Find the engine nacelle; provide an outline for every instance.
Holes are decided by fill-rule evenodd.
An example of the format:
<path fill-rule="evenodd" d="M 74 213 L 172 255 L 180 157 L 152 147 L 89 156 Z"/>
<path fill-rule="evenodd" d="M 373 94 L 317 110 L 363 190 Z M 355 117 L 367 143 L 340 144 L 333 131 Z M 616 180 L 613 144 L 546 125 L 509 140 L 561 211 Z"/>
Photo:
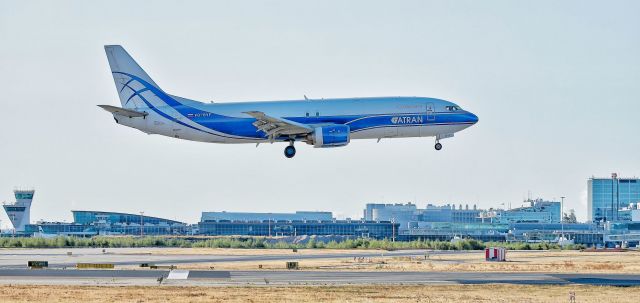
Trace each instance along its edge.
<path fill-rule="evenodd" d="M 316 127 L 310 139 L 315 148 L 346 146 L 350 141 L 350 127 L 347 125 L 329 125 L 329 126 Z"/>

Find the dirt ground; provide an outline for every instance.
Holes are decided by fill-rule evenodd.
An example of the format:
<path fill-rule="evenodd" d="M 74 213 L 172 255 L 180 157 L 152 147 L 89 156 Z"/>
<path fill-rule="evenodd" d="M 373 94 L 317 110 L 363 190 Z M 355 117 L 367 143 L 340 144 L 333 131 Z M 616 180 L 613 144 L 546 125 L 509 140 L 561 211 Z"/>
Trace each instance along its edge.
<path fill-rule="evenodd" d="M 391 271 L 455 271 L 459 272 L 472 271 L 515 272 L 550 272 L 573 273 L 635 273 L 640 272 L 640 252 L 635 251 L 619 252 L 542 251 L 508 251 L 507 256 L 507 262 L 485 262 L 483 251 L 473 251 L 450 254 L 431 254 L 427 252 L 421 257 L 385 257 L 381 255 L 385 252 L 380 250 L 381 256 L 358 258 L 358 250 L 350 250 L 354 257 L 327 259 L 296 259 L 296 255 L 331 252 L 331 250 L 300 250 L 297 254 L 287 250 L 269 250 L 264 254 L 274 254 L 278 252 L 291 255 L 291 261 L 299 261 L 301 270 L 353 270 L 376 271 L 382 270 Z M 178 268 L 185 269 L 247 270 L 280 270 L 285 268 L 284 261 L 241 261 L 239 262 L 227 262 L 180 264 Z M 237 250 L 226 251 L 222 249 L 217 249 L 212 253 L 219 254 L 235 254 Z M 240 250 L 244 254 L 263 254 L 263 250 Z M 206 249 L 198 249 L 202 253 L 206 253 Z M 177 253 L 181 251 L 177 250 L 170 253 Z"/>
<path fill-rule="evenodd" d="M 639 292 L 640 288 L 623 288 L 592 286 L 546 286 L 500 285 L 444 285 L 422 286 L 322 286 L 312 287 L 308 286 L 290 287 L 191 287 L 169 286 L 146 287 L 86 286 L 32 286 L 28 285 L 0 286 L 0 302 L 186 302 L 397 302 L 464 303 L 469 302 L 535 302 L 546 303 L 569 302 L 570 293 L 575 293 L 576 302 L 584 303 L 619 302 L 637 302 L 637 297 L 630 295 L 622 295 Z"/>

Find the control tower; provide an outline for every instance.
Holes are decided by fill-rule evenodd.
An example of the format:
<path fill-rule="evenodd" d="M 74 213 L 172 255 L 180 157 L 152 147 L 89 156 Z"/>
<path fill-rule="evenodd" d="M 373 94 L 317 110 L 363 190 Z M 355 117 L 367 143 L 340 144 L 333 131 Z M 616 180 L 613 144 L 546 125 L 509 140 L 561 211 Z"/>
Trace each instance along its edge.
<path fill-rule="evenodd" d="M 16 202 L 12 204 L 4 204 L 3 207 L 12 224 L 16 232 L 21 232 L 25 230 L 25 225 L 30 223 L 30 210 L 35 190 L 14 190 Z"/>

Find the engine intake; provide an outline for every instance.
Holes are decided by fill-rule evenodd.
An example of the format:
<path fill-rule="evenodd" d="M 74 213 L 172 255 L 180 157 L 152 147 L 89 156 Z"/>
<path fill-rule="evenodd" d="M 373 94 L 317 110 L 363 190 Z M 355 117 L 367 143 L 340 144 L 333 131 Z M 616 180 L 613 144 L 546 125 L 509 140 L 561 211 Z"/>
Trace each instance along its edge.
<path fill-rule="evenodd" d="M 343 146 L 347 145 L 350 141 L 350 127 L 347 125 L 332 125 L 328 126 L 316 127 L 311 137 L 312 144 L 317 148 L 328 147 L 334 147 Z"/>

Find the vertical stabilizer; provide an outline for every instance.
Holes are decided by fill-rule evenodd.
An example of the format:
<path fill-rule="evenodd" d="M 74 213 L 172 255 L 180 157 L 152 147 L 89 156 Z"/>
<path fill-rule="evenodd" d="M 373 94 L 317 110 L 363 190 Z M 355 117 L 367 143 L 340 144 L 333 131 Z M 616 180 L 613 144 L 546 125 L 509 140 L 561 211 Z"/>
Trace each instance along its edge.
<path fill-rule="evenodd" d="M 142 108 L 146 107 L 143 101 L 136 97 L 148 90 L 140 81 L 144 81 L 149 85 L 159 89 L 157 85 L 126 51 L 121 45 L 108 45 L 104 47 L 106 53 L 119 97 L 123 108 Z"/>

